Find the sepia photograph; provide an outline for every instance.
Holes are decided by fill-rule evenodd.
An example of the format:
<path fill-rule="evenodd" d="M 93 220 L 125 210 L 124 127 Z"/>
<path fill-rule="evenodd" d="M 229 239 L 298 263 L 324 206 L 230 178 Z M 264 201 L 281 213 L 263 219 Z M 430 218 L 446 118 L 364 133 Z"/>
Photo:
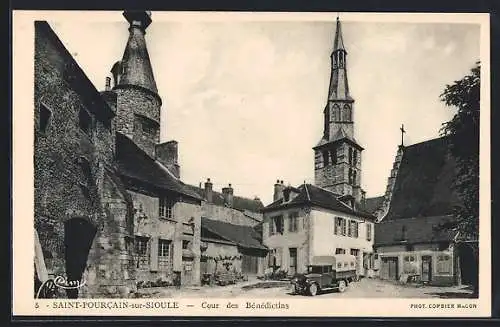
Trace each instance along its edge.
<path fill-rule="evenodd" d="M 13 237 L 24 239 L 23 267 L 33 267 L 32 299 L 50 302 L 51 309 L 75 308 L 69 300 L 103 299 L 160 300 L 164 302 L 147 302 L 143 308 L 174 309 L 182 298 L 201 310 L 231 309 L 229 300 L 236 309 L 290 310 L 302 302 L 314 309 L 315 301 L 412 299 L 406 310 L 450 308 L 473 316 L 481 297 L 490 297 L 489 283 L 484 289 L 482 280 L 490 276 L 479 250 L 489 256 L 489 210 L 480 210 L 480 203 L 490 201 L 479 185 L 489 188 L 489 175 L 481 173 L 489 163 L 489 130 L 482 125 L 490 110 L 484 103 L 485 56 L 484 15 L 408 15 L 398 19 L 398 14 L 328 13 L 315 14 L 182 13 L 126 10 L 102 12 L 20 12 L 14 19 L 14 47 L 16 31 L 31 30 L 32 53 L 24 54 L 33 92 L 21 109 L 28 123 L 17 131 L 34 132 L 24 142 L 30 150 L 24 157 L 29 168 L 32 197 L 23 197 L 23 226 Z M 31 284 L 30 270 L 23 272 L 25 288 Z"/>

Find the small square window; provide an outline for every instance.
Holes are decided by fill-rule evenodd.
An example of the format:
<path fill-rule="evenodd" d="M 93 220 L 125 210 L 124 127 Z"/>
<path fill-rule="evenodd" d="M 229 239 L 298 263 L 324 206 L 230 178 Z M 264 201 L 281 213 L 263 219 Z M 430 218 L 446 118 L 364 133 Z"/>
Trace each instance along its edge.
<path fill-rule="evenodd" d="M 92 118 L 86 109 L 82 108 L 79 112 L 79 125 L 80 129 L 86 133 L 87 135 L 91 136 L 92 131 L 91 126 L 92 128 Z"/>
<path fill-rule="evenodd" d="M 42 133 L 46 133 L 52 114 L 51 110 L 44 104 L 40 102 L 39 109 L 39 131 Z"/>
<path fill-rule="evenodd" d="M 182 248 L 183 250 L 187 250 L 189 248 L 190 242 L 187 240 L 183 240 L 182 244 Z"/>

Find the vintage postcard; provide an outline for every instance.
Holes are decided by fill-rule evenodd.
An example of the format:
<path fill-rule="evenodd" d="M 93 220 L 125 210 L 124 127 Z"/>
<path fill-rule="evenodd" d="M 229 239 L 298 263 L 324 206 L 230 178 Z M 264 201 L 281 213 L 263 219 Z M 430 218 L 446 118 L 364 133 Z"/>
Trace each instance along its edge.
<path fill-rule="evenodd" d="M 151 11 L 17 11 L 13 13 L 13 315 L 165 316 L 442 317 L 488 317 L 491 309 L 490 205 L 490 177 L 489 18 L 488 14 L 149 12 Z"/>

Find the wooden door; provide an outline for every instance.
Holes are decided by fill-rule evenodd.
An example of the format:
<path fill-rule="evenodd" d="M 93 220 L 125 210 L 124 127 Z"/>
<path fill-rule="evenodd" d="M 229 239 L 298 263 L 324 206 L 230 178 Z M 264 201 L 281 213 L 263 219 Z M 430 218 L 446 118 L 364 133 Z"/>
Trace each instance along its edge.
<path fill-rule="evenodd" d="M 246 254 L 242 254 L 242 272 L 245 274 L 256 275 L 258 272 L 258 258 L 259 257 Z"/>
<path fill-rule="evenodd" d="M 432 278 L 432 257 L 430 256 L 422 256 L 422 261 L 421 278 L 422 282 L 430 282 Z"/>
<path fill-rule="evenodd" d="M 384 257 L 382 258 L 381 267 L 381 272 L 380 274 L 382 279 L 397 280 L 398 278 L 398 258 L 396 257 Z"/>
<path fill-rule="evenodd" d="M 396 257 L 391 257 L 389 261 L 389 279 L 393 280 L 397 280 L 398 278 L 398 258 Z"/>

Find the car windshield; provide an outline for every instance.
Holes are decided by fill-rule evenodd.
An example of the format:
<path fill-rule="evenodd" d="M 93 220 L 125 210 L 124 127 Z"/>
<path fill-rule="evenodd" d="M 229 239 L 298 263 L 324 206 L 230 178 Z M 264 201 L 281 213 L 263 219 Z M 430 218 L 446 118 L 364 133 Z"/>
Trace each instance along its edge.
<path fill-rule="evenodd" d="M 323 271 L 323 267 L 321 266 L 308 266 L 308 273 L 320 273 L 320 275 Z"/>

